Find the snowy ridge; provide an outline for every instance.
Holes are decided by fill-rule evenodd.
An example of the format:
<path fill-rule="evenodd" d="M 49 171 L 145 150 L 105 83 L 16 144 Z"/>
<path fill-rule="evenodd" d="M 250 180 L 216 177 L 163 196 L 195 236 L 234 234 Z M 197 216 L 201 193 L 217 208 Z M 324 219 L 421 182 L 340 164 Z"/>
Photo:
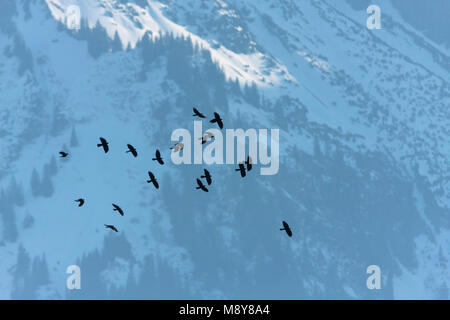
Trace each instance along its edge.
<path fill-rule="evenodd" d="M 144 35 L 149 34 L 150 39 L 155 39 L 170 33 L 177 37 L 183 37 L 190 40 L 199 47 L 210 51 L 213 60 L 220 65 L 228 79 L 237 79 L 243 84 L 255 83 L 260 86 L 273 86 L 284 80 L 293 80 L 284 67 L 275 61 L 276 67 L 265 68 L 265 56 L 258 51 L 251 54 L 237 54 L 221 45 L 217 48 L 213 48 L 207 41 L 190 32 L 186 28 L 171 21 L 163 15 L 162 11 L 166 6 L 158 2 L 148 1 L 145 9 L 133 3 L 123 4 L 114 0 L 93 1 L 89 0 L 45 0 L 54 18 L 62 23 L 66 22 L 66 9 L 71 5 L 80 6 L 81 18 L 87 20 L 88 25 L 91 29 L 98 23 L 105 28 L 109 37 L 113 39 L 116 33 L 120 39 L 124 48 L 128 46 L 134 48 Z"/>

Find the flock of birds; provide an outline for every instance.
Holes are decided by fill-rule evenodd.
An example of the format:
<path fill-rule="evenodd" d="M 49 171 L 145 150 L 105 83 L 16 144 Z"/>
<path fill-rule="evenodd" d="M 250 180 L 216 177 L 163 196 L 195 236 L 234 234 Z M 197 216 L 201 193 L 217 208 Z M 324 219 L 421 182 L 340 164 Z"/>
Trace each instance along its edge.
<path fill-rule="evenodd" d="M 206 192 L 210 192 L 201 179 L 204 178 L 209 187 L 212 183 L 212 176 L 208 170 L 204 168 L 204 175 L 202 175 L 196 179 L 197 185 L 196 189 Z M 252 160 L 250 156 L 248 156 L 246 161 L 239 162 L 239 168 L 235 169 L 235 171 L 239 171 L 242 178 L 246 177 L 246 173 L 252 170 Z M 98 148 L 102 147 L 105 154 L 109 152 L 109 143 L 105 138 L 100 137 L 100 143 L 96 145 Z M 223 129 L 223 121 L 218 113 L 214 111 L 214 117 L 209 123 L 217 123 L 220 129 Z M 159 190 L 159 184 L 154 174 L 150 171 L 148 171 L 149 180 L 147 180 L 147 183 L 152 183 L 155 188 Z M 159 150 L 157 149 L 155 153 L 155 157 L 151 160 L 156 161 L 161 165 L 165 165 L 163 159 Z M 292 237 L 292 232 L 290 227 L 287 222 L 282 221 L 283 228 L 279 230 L 284 230 L 289 237 Z M 130 153 L 135 157 L 138 157 L 138 152 L 134 146 L 130 144 L 127 144 L 128 150 L 125 152 Z M 209 132 L 205 132 L 205 135 L 201 139 L 203 144 L 212 139 L 215 136 Z M 180 151 L 185 147 L 181 142 L 170 148 L 174 152 Z M 113 208 L 113 211 L 117 211 L 121 216 L 124 216 L 124 210 L 116 204 L 112 204 Z M 193 110 L 194 114 L 192 115 L 201 118 L 206 118 L 205 115 L 200 112 L 194 106 Z M 74 201 L 78 203 L 78 207 L 81 207 L 85 204 L 86 200 L 81 198 Z M 113 225 L 104 224 L 106 228 L 118 232 L 118 229 Z M 69 152 L 64 151 L 59 152 L 61 158 L 65 158 L 69 156 Z"/>

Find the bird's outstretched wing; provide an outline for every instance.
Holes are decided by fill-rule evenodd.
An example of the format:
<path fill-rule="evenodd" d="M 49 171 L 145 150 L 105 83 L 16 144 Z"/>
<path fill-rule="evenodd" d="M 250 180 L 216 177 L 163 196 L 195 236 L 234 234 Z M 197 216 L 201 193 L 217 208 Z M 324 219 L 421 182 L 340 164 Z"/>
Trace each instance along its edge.
<path fill-rule="evenodd" d="M 157 148 L 156 152 L 155 156 L 157 156 L 151 160 L 156 160 L 159 164 L 163 165 L 164 163 L 163 159 L 162 158 L 159 150 Z"/>
<path fill-rule="evenodd" d="M 239 168 L 234 171 L 240 171 L 241 177 L 245 177 L 246 173 L 245 168 L 243 163 L 240 163 L 239 166 Z"/>
<path fill-rule="evenodd" d="M 114 211 L 118 211 L 120 215 L 121 213 L 122 217 L 124 214 L 123 210 L 117 205 L 116 204 L 112 204 L 113 208 L 114 206 Z"/>
<path fill-rule="evenodd" d="M 246 162 L 245 162 L 247 166 L 247 171 L 251 171 L 252 169 L 252 160 L 250 156 L 249 155 Z"/>
<path fill-rule="evenodd" d="M 194 107 L 193 109 L 194 115 L 192 116 L 197 116 L 201 118 L 205 118 L 205 116 L 201 113 Z"/>
<path fill-rule="evenodd" d="M 108 143 L 105 138 L 101 137 L 100 138 L 101 144 L 96 145 L 99 147 L 103 147 L 104 152 L 106 153 L 110 150 L 109 149 Z"/>
<path fill-rule="evenodd" d="M 118 232 L 118 231 L 113 225 L 109 225 L 105 224 L 104 226 L 108 229 L 110 229 L 116 232 Z"/>
<path fill-rule="evenodd" d="M 152 172 L 148 171 L 148 173 L 150 180 L 146 181 L 149 183 L 152 182 L 156 189 L 159 189 L 159 184 L 156 178 Z"/>
<path fill-rule="evenodd" d="M 212 182 L 212 177 L 207 169 L 204 169 L 204 173 L 205 173 L 204 177 L 205 177 L 208 184 L 209 186 Z"/>
<path fill-rule="evenodd" d="M 289 237 L 293 237 L 291 236 L 293 235 L 291 229 L 286 229 L 286 231 Z"/>
<path fill-rule="evenodd" d="M 223 123 L 222 120 L 220 116 L 217 112 L 214 112 L 214 119 L 210 120 L 210 123 L 217 123 L 220 129 L 224 128 L 223 127 Z"/>
<path fill-rule="evenodd" d="M 284 221 L 282 221 L 283 227 L 283 228 L 279 230 L 284 230 L 290 238 L 291 236 L 292 238 L 292 231 L 288 223 Z"/>
<path fill-rule="evenodd" d="M 208 192 L 210 191 L 206 188 L 205 184 L 204 186 L 201 180 L 197 178 L 197 180 L 196 178 L 198 186 L 197 189 L 200 189 L 204 191 L 204 192 Z"/>

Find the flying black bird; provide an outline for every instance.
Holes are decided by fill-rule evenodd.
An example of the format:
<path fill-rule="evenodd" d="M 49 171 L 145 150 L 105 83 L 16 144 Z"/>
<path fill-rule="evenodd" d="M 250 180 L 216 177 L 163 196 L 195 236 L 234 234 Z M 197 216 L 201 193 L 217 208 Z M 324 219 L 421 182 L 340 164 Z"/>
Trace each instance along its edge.
<path fill-rule="evenodd" d="M 220 129 L 224 128 L 223 127 L 223 124 L 222 119 L 221 119 L 219 114 L 215 112 L 214 113 L 214 119 L 210 120 L 211 123 L 217 123 Z"/>
<path fill-rule="evenodd" d="M 201 113 L 194 107 L 193 110 L 194 113 L 193 116 L 197 116 L 201 118 L 205 118 L 205 116 Z"/>
<path fill-rule="evenodd" d="M 247 171 L 251 171 L 252 167 L 252 160 L 250 156 L 249 155 L 246 162 L 245 160 L 246 168 L 247 166 Z"/>
<path fill-rule="evenodd" d="M 197 181 L 198 187 L 196 187 L 196 189 L 200 189 L 204 191 L 204 192 L 208 192 L 210 191 L 206 188 L 205 184 L 204 186 L 201 180 L 197 178 Z"/>
<path fill-rule="evenodd" d="M 163 158 L 162 160 L 160 152 L 157 148 L 156 153 L 156 157 L 151 159 L 153 160 L 157 160 L 159 164 L 163 165 L 164 163 Z"/>
<path fill-rule="evenodd" d="M 115 226 L 111 225 L 106 225 L 105 223 L 105 227 L 110 229 L 116 232 L 118 232 L 118 231 Z"/>
<path fill-rule="evenodd" d="M 241 177 L 245 177 L 246 175 L 246 171 L 244 165 L 244 163 L 239 163 L 239 168 L 234 170 L 236 171 L 240 171 Z"/>
<path fill-rule="evenodd" d="M 209 186 L 210 184 L 211 186 L 212 181 L 212 177 L 207 169 L 204 169 L 204 171 L 205 175 L 200 177 L 202 178 L 206 178 L 206 180 Z"/>
<path fill-rule="evenodd" d="M 283 228 L 280 228 L 280 230 L 285 230 L 285 231 L 289 237 L 292 237 L 292 232 L 290 228 L 290 227 L 287 222 L 283 221 L 282 220 Z"/>
<path fill-rule="evenodd" d="M 185 145 L 181 142 L 176 144 L 175 143 L 174 147 L 169 148 L 175 152 L 179 152 L 177 151 L 183 150 L 184 146 Z"/>
<path fill-rule="evenodd" d="M 68 156 L 69 154 L 66 152 L 62 151 L 60 152 L 59 153 L 61 158 L 64 158 Z"/>
<path fill-rule="evenodd" d="M 105 153 L 106 153 L 110 150 L 109 149 L 108 143 L 104 138 L 100 137 L 101 144 L 97 144 L 98 147 L 103 147 Z"/>
<path fill-rule="evenodd" d="M 198 139 L 201 140 L 202 140 L 202 144 L 204 144 L 209 140 L 213 138 L 215 136 L 210 132 L 205 132 L 205 135 L 202 137 Z"/>
<path fill-rule="evenodd" d="M 123 210 L 117 205 L 116 204 L 112 204 L 113 208 L 114 207 L 113 211 L 118 211 L 121 216 L 125 215 L 124 214 Z"/>
<path fill-rule="evenodd" d="M 84 205 L 85 201 L 85 200 L 81 198 L 74 201 L 79 203 L 78 207 L 80 207 Z"/>
<path fill-rule="evenodd" d="M 127 145 L 129 150 L 125 152 L 127 152 L 127 153 L 131 152 L 134 157 L 137 157 L 138 154 L 137 151 L 132 145 L 128 144 Z"/>
<path fill-rule="evenodd" d="M 148 170 L 148 174 L 150 178 L 150 180 L 147 180 L 147 183 L 153 183 L 153 184 L 157 190 L 158 188 L 159 190 L 159 185 L 157 180 L 153 173 L 149 171 Z"/>

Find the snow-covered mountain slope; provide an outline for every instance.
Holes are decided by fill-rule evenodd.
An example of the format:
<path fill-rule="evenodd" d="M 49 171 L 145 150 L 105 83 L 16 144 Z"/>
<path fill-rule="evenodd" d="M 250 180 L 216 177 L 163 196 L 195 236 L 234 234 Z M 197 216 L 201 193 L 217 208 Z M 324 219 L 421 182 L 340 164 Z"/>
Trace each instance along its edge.
<path fill-rule="evenodd" d="M 431 298 L 448 299 L 449 219 L 450 190 L 448 185 L 450 78 L 449 52 L 406 23 L 388 1 L 380 1 L 383 30 L 366 30 L 366 10 L 357 11 L 345 1 L 279 0 L 252 1 L 39 0 L 6 0 L 0 18 L 0 188 L 1 192 L 0 297 L 5 298 Z M 242 180 L 230 165 L 208 165 L 214 181 L 208 194 L 195 190 L 195 179 L 204 171 L 201 165 L 176 166 L 170 162 L 171 131 L 181 127 L 193 131 L 192 106 L 196 106 L 209 117 L 216 111 L 224 118 L 225 128 L 280 128 L 280 170 L 275 176 L 260 176 L 257 169 Z M 82 291 L 66 290 L 66 267 L 77 263 L 82 269 Z M 366 268 L 374 263 L 382 269 L 382 290 L 368 290 Z M 66 8 L 77 4 L 82 16 L 81 30 L 73 31 L 66 28 Z M 111 142 L 111 152 L 105 156 L 95 145 L 101 135 Z M 157 191 L 146 183 L 148 169 L 156 174 L 162 187 Z M 287 239 L 279 230 L 282 219 L 289 222 L 295 234 Z M 156 148 L 161 149 L 167 165 L 160 166 L 151 161 Z M 135 159 L 125 153 L 127 142 L 136 146 L 140 156 Z M 119 203 L 125 210 L 124 218 L 112 211 L 111 203 Z M 119 234 L 113 234 L 104 229 L 104 223 L 117 225 Z M 86 196 L 86 207 L 78 208 L 72 200 Z M 71 153 L 67 161 L 56 157 L 62 148 Z M 204 131 L 214 125 L 203 120 Z"/>
<path fill-rule="evenodd" d="M 46 0 L 54 18 L 64 24 L 67 20 L 67 8 L 72 5 L 78 5 L 81 12 L 86 13 L 83 17 L 88 28 L 94 28 L 97 24 L 105 29 L 108 36 L 112 39 L 117 36 L 120 40 L 123 48 L 135 48 L 137 43 L 144 37 L 149 37 L 153 40 L 171 34 L 176 37 L 188 38 L 195 45 L 209 51 L 214 62 L 220 66 L 228 79 L 237 79 L 243 83 L 274 84 L 278 83 L 282 77 L 289 77 L 285 69 L 275 61 L 266 59 L 264 54 L 255 50 L 246 54 L 239 54 L 221 45 L 216 41 L 209 42 L 187 30 L 184 26 L 174 23 L 163 15 L 162 10 L 167 7 L 160 3 L 140 1 L 142 7 L 134 3 L 117 1 L 72 1 Z M 218 12 L 219 15 L 228 15 L 224 9 L 224 12 Z M 272 64 L 269 69 L 264 65 L 270 62 Z"/>

